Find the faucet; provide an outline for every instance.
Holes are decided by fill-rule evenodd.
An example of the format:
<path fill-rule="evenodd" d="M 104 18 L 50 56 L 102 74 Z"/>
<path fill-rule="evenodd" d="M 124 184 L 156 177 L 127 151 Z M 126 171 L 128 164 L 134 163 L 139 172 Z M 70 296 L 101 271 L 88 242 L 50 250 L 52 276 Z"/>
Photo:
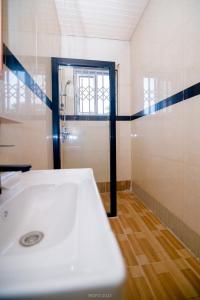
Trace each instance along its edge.
<path fill-rule="evenodd" d="M 32 166 L 27 164 L 18 165 L 18 164 L 13 165 L 9 164 L 10 165 L 0 165 L 0 194 L 2 193 L 1 180 L 1 173 L 6 172 L 17 171 L 26 172 L 30 170 Z"/>

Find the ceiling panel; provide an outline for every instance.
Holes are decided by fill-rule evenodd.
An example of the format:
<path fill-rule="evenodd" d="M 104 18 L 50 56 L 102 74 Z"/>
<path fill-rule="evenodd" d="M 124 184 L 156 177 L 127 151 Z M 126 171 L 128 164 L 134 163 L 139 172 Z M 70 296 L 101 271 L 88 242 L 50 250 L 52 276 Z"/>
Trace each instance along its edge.
<path fill-rule="evenodd" d="M 67 35 L 87 37 L 105 38 L 123 40 L 130 40 L 132 34 L 147 4 L 149 0 L 55 0 L 56 7 L 61 31 L 63 35 Z"/>

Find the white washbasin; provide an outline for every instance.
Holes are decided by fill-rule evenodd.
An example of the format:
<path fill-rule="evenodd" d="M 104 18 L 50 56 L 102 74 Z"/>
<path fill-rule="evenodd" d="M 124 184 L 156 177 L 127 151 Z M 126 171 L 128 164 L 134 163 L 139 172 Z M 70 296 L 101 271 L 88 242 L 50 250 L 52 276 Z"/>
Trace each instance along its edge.
<path fill-rule="evenodd" d="M 14 187 L 3 191 L 0 204 L 0 299 L 66 299 L 83 300 L 96 297 L 101 298 L 121 299 L 122 288 L 125 277 L 125 271 L 123 261 L 117 244 L 108 222 L 93 176 L 92 169 L 75 169 L 69 170 L 31 171 L 20 175 L 18 182 Z M 28 247 L 26 243 L 33 242 L 37 239 L 37 232 L 41 233 L 41 241 Z M 21 237 L 31 232 L 33 239 L 24 239 L 20 241 Z M 24 241 L 26 245 L 21 245 Z"/>

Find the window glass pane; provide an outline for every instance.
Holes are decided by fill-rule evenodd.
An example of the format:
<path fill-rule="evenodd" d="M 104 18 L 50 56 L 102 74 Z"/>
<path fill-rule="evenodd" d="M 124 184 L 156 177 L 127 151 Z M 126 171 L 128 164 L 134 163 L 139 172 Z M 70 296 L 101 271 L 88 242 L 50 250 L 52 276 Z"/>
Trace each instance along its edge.
<path fill-rule="evenodd" d="M 103 101 L 102 100 L 98 100 L 98 114 L 103 114 Z"/>
<path fill-rule="evenodd" d="M 104 105 L 104 114 L 108 114 L 109 112 L 110 94 L 109 96 L 109 94 L 110 90 L 109 92 L 109 77 L 108 75 L 104 75 L 103 78 L 104 87 L 103 85 L 104 91 L 103 90 Z"/>
<path fill-rule="evenodd" d="M 88 112 L 89 114 L 89 101 L 88 100 L 84 100 L 83 103 L 83 113 L 87 113 Z"/>
<path fill-rule="evenodd" d="M 94 104 L 95 102 L 94 95 L 95 97 L 94 88 L 95 81 L 94 77 L 83 75 L 85 76 L 79 76 L 79 92 L 80 108 L 80 112 L 85 113 L 89 113 L 93 112 L 94 114 Z"/>
<path fill-rule="evenodd" d="M 99 90 L 102 86 L 102 75 L 97 75 L 97 86 Z"/>
<path fill-rule="evenodd" d="M 104 113 L 107 114 L 108 114 L 110 109 L 110 105 L 109 101 L 105 101 L 104 104 Z"/>
<path fill-rule="evenodd" d="M 104 75 L 104 87 L 107 89 L 109 89 L 109 76 L 108 75 Z"/>
<path fill-rule="evenodd" d="M 87 88 L 88 84 L 88 80 L 89 82 L 88 77 L 81 77 L 82 79 L 82 86 L 85 88 Z"/>

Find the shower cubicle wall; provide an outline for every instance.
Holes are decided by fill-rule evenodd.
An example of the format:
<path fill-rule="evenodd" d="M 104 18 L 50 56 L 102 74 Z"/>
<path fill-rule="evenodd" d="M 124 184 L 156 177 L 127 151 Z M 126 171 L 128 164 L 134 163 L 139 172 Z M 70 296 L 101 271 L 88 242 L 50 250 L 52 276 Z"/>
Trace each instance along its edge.
<path fill-rule="evenodd" d="M 106 189 L 109 190 L 110 174 L 110 143 L 109 120 L 109 104 L 104 102 L 104 107 L 94 107 L 99 104 L 94 103 L 94 89 L 99 88 L 99 96 L 103 96 L 103 92 L 109 99 L 109 83 L 108 81 L 109 77 L 104 71 L 99 71 L 100 76 L 94 76 L 94 72 L 89 69 L 85 71 L 81 75 L 81 69 L 69 66 L 59 66 L 59 99 L 60 117 L 61 165 L 62 168 L 93 168 L 95 178 L 100 190 Z M 80 97 L 76 96 L 80 90 Z M 95 84 L 95 80 L 98 80 L 99 82 Z M 102 76 L 100 73 L 104 72 Z"/>

